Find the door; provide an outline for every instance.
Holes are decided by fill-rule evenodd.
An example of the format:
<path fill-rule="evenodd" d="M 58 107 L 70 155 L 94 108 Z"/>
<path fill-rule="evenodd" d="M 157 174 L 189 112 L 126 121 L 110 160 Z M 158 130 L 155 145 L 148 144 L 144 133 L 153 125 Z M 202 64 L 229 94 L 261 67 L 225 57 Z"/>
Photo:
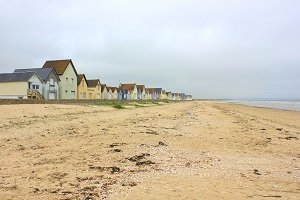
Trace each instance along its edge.
<path fill-rule="evenodd" d="M 74 99 L 75 99 L 75 91 L 71 91 L 71 98 Z"/>
<path fill-rule="evenodd" d="M 55 100 L 56 98 L 55 97 L 55 93 L 54 92 L 50 92 L 49 95 L 49 99 L 51 100 Z"/>

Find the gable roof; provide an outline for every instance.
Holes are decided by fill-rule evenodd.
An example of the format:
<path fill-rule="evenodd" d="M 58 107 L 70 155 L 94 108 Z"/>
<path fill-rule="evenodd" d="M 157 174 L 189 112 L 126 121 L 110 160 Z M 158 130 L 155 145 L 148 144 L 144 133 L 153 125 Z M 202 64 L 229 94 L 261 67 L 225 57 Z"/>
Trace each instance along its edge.
<path fill-rule="evenodd" d="M 23 73 L 4 73 L 0 74 L 0 81 L 1 83 L 8 82 L 24 82 L 29 80 L 32 76 L 36 74 L 35 72 L 25 72 Z"/>
<path fill-rule="evenodd" d="M 90 88 L 94 87 L 93 88 L 97 87 L 98 84 L 101 84 L 99 79 L 95 79 L 91 80 L 87 80 L 88 87 Z"/>
<path fill-rule="evenodd" d="M 137 89 L 145 90 L 143 89 L 145 89 L 145 85 L 136 85 Z"/>
<path fill-rule="evenodd" d="M 146 88 L 146 92 L 150 93 L 150 94 L 154 93 L 155 89 L 153 88 Z"/>
<path fill-rule="evenodd" d="M 106 84 L 101 84 L 101 92 L 103 92 L 106 87 Z"/>
<path fill-rule="evenodd" d="M 115 87 L 111 87 L 113 93 L 117 92 L 118 93 L 119 92 L 119 88 Z"/>
<path fill-rule="evenodd" d="M 44 65 L 43 64 L 43 68 L 51 68 L 51 67 L 55 69 L 55 70 L 58 75 L 62 75 L 65 71 L 67 67 L 69 64 L 70 62 L 71 64 L 71 65 L 77 76 L 78 76 L 78 74 L 73 63 L 71 59 L 66 59 L 64 60 L 54 60 L 46 61 Z"/>
<path fill-rule="evenodd" d="M 14 70 L 14 73 L 19 73 L 30 72 L 34 72 L 38 74 L 40 78 L 44 81 L 46 81 L 49 76 L 51 73 L 52 72 L 54 73 L 58 80 L 60 80 L 55 70 L 53 69 L 55 68 L 29 68 L 25 69 L 18 69 Z"/>
<path fill-rule="evenodd" d="M 133 91 L 135 89 L 136 85 L 135 83 L 131 84 L 121 84 L 120 89 L 123 90 Z"/>
<path fill-rule="evenodd" d="M 107 87 L 106 86 L 108 93 L 110 89 L 112 93 L 112 87 L 108 86 Z"/>
<path fill-rule="evenodd" d="M 83 78 L 85 79 L 85 80 L 87 84 L 87 78 L 86 80 L 85 74 L 79 74 L 77 77 L 77 86 L 79 86 Z"/>

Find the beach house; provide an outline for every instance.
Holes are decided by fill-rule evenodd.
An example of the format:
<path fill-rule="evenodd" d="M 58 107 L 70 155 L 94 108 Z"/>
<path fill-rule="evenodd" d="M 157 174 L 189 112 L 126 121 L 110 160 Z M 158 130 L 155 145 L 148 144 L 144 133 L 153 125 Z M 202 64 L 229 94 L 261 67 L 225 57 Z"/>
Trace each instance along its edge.
<path fill-rule="evenodd" d="M 169 100 L 173 100 L 172 93 L 170 92 L 166 92 L 167 99 Z"/>
<path fill-rule="evenodd" d="M 42 93 L 43 81 L 36 72 L 25 72 L 23 73 L 4 73 L 0 74 L 0 98 L 3 99 L 29 99 L 27 98 L 34 99 L 44 99 Z"/>
<path fill-rule="evenodd" d="M 184 101 L 185 100 L 193 100 L 192 95 L 185 95 Z"/>
<path fill-rule="evenodd" d="M 42 85 L 41 89 L 41 93 L 44 98 L 44 99 L 51 100 L 55 100 L 59 99 L 59 82 L 60 80 L 56 72 L 53 68 L 28 68 L 26 69 L 17 69 L 13 72 L 15 73 L 34 72 L 41 78 L 43 82 Z"/>
<path fill-rule="evenodd" d="M 107 99 L 110 100 L 112 99 L 112 87 L 108 86 L 106 87 L 107 91 Z"/>
<path fill-rule="evenodd" d="M 145 85 L 136 85 L 137 89 L 137 99 L 141 100 L 145 99 Z"/>
<path fill-rule="evenodd" d="M 113 100 L 117 100 L 118 99 L 119 89 L 120 88 L 115 87 L 111 87 L 112 91 L 112 98 Z"/>
<path fill-rule="evenodd" d="M 59 85 L 59 95 L 60 99 L 77 99 L 77 78 L 78 74 L 73 63 L 71 59 L 66 59 L 68 60 L 54 60 L 46 61 L 44 65 L 43 64 L 43 68 L 54 68 L 59 77 L 60 80 Z"/>
<path fill-rule="evenodd" d="M 161 91 L 160 99 L 163 100 L 167 99 L 166 91 L 164 90 Z"/>
<path fill-rule="evenodd" d="M 87 99 L 88 91 L 88 84 L 86 79 L 85 74 L 79 74 L 77 78 L 77 98 L 80 99 Z"/>
<path fill-rule="evenodd" d="M 101 84 L 101 99 L 106 100 L 108 99 L 108 93 L 106 84 Z"/>
<path fill-rule="evenodd" d="M 122 84 L 121 83 L 120 88 L 122 99 L 127 100 L 137 100 L 138 98 L 137 87 L 135 83 L 130 83 L 132 84 Z"/>
<path fill-rule="evenodd" d="M 88 99 L 101 99 L 101 84 L 99 79 L 94 79 L 92 80 L 87 80 L 88 92 Z"/>
<path fill-rule="evenodd" d="M 161 98 L 162 90 L 162 88 L 147 88 L 151 96 L 152 101 L 153 100 L 157 100 Z"/>

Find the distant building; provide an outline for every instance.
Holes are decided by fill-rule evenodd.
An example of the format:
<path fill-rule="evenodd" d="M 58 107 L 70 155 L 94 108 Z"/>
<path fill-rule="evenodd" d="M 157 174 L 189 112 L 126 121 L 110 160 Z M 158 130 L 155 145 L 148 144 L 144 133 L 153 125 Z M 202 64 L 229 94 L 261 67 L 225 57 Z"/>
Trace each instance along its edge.
<path fill-rule="evenodd" d="M 185 95 L 185 98 L 183 99 L 188 100 L 193 100 L 192 95 Z"/>
<path fill-rule="evenodd" d="M 88 92 L 88 98 L 91 99 L 101 99 L 101 84 L 99 79 L 95 79 L 91 80 L 87 80 Z"/>
<path fill-rule="evenodd" d="M 60 80 L 56 72 L 53 68 L 28 68 L 26 69 L 17 69 L 13 72 L 15 73 L 34 72 L 42 79 L 43 83 L 41 89 L 41 93 L 44 98 L 44 99 L 55 100 L 59 99 L 59 82 Z"/>
<path fill-rule="evenodd" d="M 139 85 L 135 86 L 137 87 L 137 99 L 141 100 L 145 99 L 145 85 Z"/>
<path fill-rule="evenodd" d="M 101 84 L 101 99 L 106 100 L 108 99 L 108 93 L 106 84 Z"/>
<path fill-rule="evenodd" d="M 88 97 L 88 84 L 86 78 L 84 74 L 79 74 L 77 78 L 77 98 L 80 99 L 87 99 Z"/>
<path fill-rule="evenodd" d="M 170 92 L 166 92 L 167 99 L 169 100 L 173 100 L 172 93 Z"/>
<path fill-rule="evenodd" d="M 157 100 L 161 98 L 162 90 L 162 88 L 147 88 L 147 89 L 149 92 L 151 96 L 152 101 L 153 100 Z"/>
<path fill-rule="evenodd" d="M 35 99 L 44 99 L 42 93 L 43 81 L 36 72 L 25 72 L 23 73 L 6 73 L 0 74 L 0 98 L 3 99 L 26 99 L 30 98 Z"/>
<path fill-rule="evenodd" d="M 46 61 L 43 67 L 44 68 L 54 68 L 59 77 L 60 80 L 59 85 L 59 93 L 60 99 L 77 99 L 77 78 L 78 74 L 73 63 L 71 59 L 66 59 L 68 60 L 54 60 Z"/>
<path fill-rule="evenodd" d="M 121 98 L 125 100 L 137 100 L 138 98 L 138 96 L 137 87 L 135 83 L 131 84 L 121 84 L 120 87 Z"/>

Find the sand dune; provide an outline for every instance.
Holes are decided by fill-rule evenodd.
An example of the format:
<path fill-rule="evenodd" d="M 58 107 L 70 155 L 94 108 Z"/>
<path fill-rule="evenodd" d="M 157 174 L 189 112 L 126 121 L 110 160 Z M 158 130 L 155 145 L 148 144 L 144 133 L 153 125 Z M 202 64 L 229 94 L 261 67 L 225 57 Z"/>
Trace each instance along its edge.
<path fill-rule="evenodd" d="M 0 199 L 114 199 L 263 199 L 300 199 L 300 112 L 283 111 L 228 104 L 217 102 L 198 102 L 195 101 L 152 106 L 143 108 L 131 108 L 119 110 L 114 108 L 88 105 L 0 105 Z"/>

